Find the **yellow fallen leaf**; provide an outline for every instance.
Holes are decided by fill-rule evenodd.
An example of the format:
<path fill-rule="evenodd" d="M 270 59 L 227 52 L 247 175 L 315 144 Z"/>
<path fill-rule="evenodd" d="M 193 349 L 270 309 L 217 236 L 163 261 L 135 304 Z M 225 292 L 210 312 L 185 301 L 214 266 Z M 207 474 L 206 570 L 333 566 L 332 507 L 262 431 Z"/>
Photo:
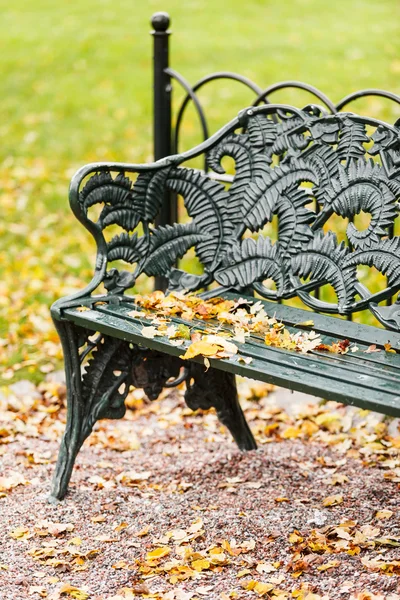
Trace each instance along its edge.
<path fill-rule="evenodd" d="M 255 580 L 251 580 L 247 582 L 243 582 L 243 584 L 245 587 L 245 589 L 250 591 L 253 590 L 257 582 Z"/>
<path fill-rule="evenodd" d="M 392 348 L 390 343 L 386 343 L 388 344 L 384 344 L 384 348 L 386 352 L 393 353 L 397 353 L 395 352 L 397 351 Z"/>
<path fill-rule="evenodd" d="M 219 351 L 219 347 L 217 345 L 202 341 L 198 341 L 191 344 L 187 349 L 184 355 L 179 356 L 181 359 L 185 360 L 193 358 L 199 355 L 206 356 L 213 356 Z"/>
<path fill-rule="evenodd" d="M 142 537 L 147 536 L 150 530 L 150 526 L 148 524 L 145 528 L 139 531 L 134 533 L 133 535 L 137 537 Z"/>
<path fill-rule="evenodd" d="M 86 592 L 76 587 L 69 584 L 64 584 L 59 591 L 59 595 L 69 595 L 70 598 L 73 598 L 77 600 L 86 600 L 89 598 L 89 594 Z"/>
<path fill-rule="evenodd" d="M 391 518 L 394 513 L 393 512 L 393 511 L 387 509 L 383 509 L 378 511 L 377 512 L 375 516 L 375 517 L 382 520 Z"/>
<path fill-rule="evenodd" d="M 297 323 L 293 326 L 298 327 L 302 326 L 313 327 L 314 325 L 314 321 L 312 320 L 307 320 L 299 323 Z"/>
<path fill-rule="evenodd" d="M 254 588 L 254 590 L 259 596 L 263 596 L 272 590 L 274 586 L 272 584 L 260 582 L 257 582 L 257 583 Z"/>
<path fill-rule="evenodd" d="M 126 522 L 121 522 L 119 525 L 114 528 L 114 531 L 119 532 L 128 527 L 128 523 Z"/>
<path fill-rule="evenodd" d="M 94 523 L 101 523 L 106 521 L 106 516 L 102 514 L 91 517 L 90 520 Z"/>
<path fill-rule="evenodd" d="M 152 473 L 149 471 L 138 472 L 134 471 L 124 471 L 117 476 L 116 479 L 117 482 L 127 486 L 134 486 L 140 483 L 145 481 L 151 477 Z"/>
<path fill-rule="evenodd" d="M 199 572 L 209 569 L 211 564 L 208 560 L 202 559 L 198 559 L 200 560 L 195 560 L 191 563 L 191 567 L 195 570 Z"/>
<path fill-rule="evenodd" d="M 146 558 L 148 560 L 152 560 L 165 557 L 166 556 L 170 553 L 171 549 L 170 548 L 166 546 L 161 546 L 163 547 L 159 547 L 154 550 L 147 553 Z"/>
<path fill-rule="evenodd" d="M 39 594 L 38 595 L 43 598 L 44 598 L 48 596 L 48 593 L 45 587 L 41 586 L 37 586 L 35 585 L 29 587 L 29 595 Z"/>
<path fill-rule="evenodd" d="M 333 560 L 319 566 L 316 568 L 320 571 L 325 571 L 329 569 L 337 567 L 340 563 L 341 562 L 337 560 Z"/>
<path fill-rule="evenodd" d="M 150 590 L 149 589 L 145 584 L 141 583 L 131 586 L 130 588 L 124 587 L 120 590 L 120 594 L 121 593 L 127 594 L 122 597 L 123 596 L 118 596 L 122 599 L 123 598 L 130 599 L 134 597 L 141 595 L 146 595 L 150 594 Z"/>
<path fill-rule="evenodd" d="M 299 543 L 303 541 L 303 537 L 301 536 L 297 530 L 296 530 L 290 534 L 289 537 L 289 542 L 293 544 L 295 543 Z"/>
<path fill-rule="evenodd" d="M 28 482 L 23 475 L 15 471 L 11 471 L 8 476 L 0 476 L 0 490 L 1 492 L 9 490 L 20 485 L 26 485 Z"/>
<path fill-rule="evenodd" d="M 223 337 L 218 335 L 207 335 L 202 338 L 202 341 L 220 346 L 228 353 L 232 354 L 236 354 L 238 351 L 238 347 L 234 344 Z"/>
<path fill-rule="evenodd" d="M 284 432 L 283 432 L 281 437 L 282 437 L 286 439 L 296 438 L 300 436 L 302 434 L 302 430 L 298 427 L 289 426 Z"/>
<path fill-rule="evenodd" d="M 173 338 L 180 338 L 190 340 L 190 328 L 187 326 L 183 324 L 178 324 L 178 325 L 175 332 L 174 333 Z"/>
<path fill-rule="evenodd" d="M 118 561 L 118 562 L 112 565 L 112 569 L 113 568 L 117 570 L 121 569 L 125 569 L 128 568 L 129 565 L 128 564 L 126 561 Z"/>
<path fill-rule="evenodd" d="M 239 355 L 237 359 L 237 360 L 240 364 L 242 362 L 246 364 L 250 364 L 253 360 L 253 358 L 251 357 L 247 357 Z"/>
<path fill-rule="evenodd" d="M 251 573 L 251 570 L 246 568 L 237 573 L 236 576 L 238 578 L 240 578 Z"/>
<path fill-rule="evenodd" d="M 338 473 L 333 475 L 329 482 L 332 485 L 340 485 L 349 481 L 349 479 L 346 475 Z"/>
<path fill-rule="evenodd" d="M 326 497 L 323 501 L 323 506 L 328 507 L 337 505 L 343 503 L 343 496 L 341 495 L 334 495 Z"/>
<path fill-rule="evenodd" d="M 15 539 L 26 539 L 29 535 L 29 529 L 25 527 L 21 526 L 14 529 L 14 530 L 10 532 L 10 536 Z"/>
<path fill-rule="evenodd" d="M 256 568 L 257 572 L 261 574 L 264 573 L 270 573 L 276 571 L 276 569 L 273 564 L 260 562 L 261 563 L 258 563 Z"/>
<path fill-rule="evenodd" d="M 74 537 L 69 540 L 69 544 L 76 545 L 76 546 L 80 546 L 82 543 L 82 539 L 79 537 Z"/>
<path fill-rule="evenodd" d="M 196 533 L 203 529 L 203 520 L 200 518 L 199 518 L 191 524 L 188 531 L 191 533 Z"/>
<path fill-rule="evenodd" d="M 322 426 L 327 426 L 335 422 L 335 423 L 341 419 L 341 417 L 338 413 L 332 412 L 330 413 L 323 413 L 315 417 L 315 421 L 317 425 Z"/>
<path fill-rule="evenodd" d="M 258 582 L 254 580 L 250 580 L 247 584 L 245 588 L 245 589 L 250 591 L 252 590 L 256 592 L 259 596 L 263 596 L 265 595 L 272 590 L 273 590 L 274 586 L 273 585 L 268 583 Z"/>

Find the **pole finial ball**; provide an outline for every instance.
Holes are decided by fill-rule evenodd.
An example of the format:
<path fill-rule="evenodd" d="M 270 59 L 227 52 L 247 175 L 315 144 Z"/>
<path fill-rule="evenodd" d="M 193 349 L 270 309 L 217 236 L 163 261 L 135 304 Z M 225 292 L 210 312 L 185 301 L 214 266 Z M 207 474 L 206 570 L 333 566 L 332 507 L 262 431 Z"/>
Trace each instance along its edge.
<path fill-rule="evenodd" d="M 170 18 L 167 12 L 158 12 L 153 14 L 151 21 L 151 23 L 155 31 L 159 32 L 163 32 L 167 30 L 170 24 Z"/>

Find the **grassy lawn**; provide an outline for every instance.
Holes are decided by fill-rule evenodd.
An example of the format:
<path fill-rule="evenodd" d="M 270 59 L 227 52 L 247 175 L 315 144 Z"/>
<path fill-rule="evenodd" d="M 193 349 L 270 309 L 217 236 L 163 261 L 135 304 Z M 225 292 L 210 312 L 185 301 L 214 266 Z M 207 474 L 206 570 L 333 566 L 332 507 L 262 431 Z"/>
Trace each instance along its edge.
<path fill-rule="evenodd" d="M 157 10 L 167 10 L 172 15 L 172 65 L 192 82 L 210 72 L 223 69 L 241 72 L 264 86 L 283 79 L 304 80 L 320 88 L 335 101 L 358 88 L 377 87 L 400 93 L 400 43 L 398 33 L 398 4 L 396 0 L 340 0 L 330 3 L 313 0 L 291 0 L 284 2 L 253 0 L 225 3 L 206 0 L 169 1 L 85 0 L 56 3 L 46 0 L 29 3 L 17 0 L 10 4 L 0 0 L 3 22 L 1 41 L 1 62 L 2 68 L 0 174 L 0 337 L 9 343 L 0 347 L 0 365 L 8 381 L 21 376 L 41 377 L 61 358 L 58 342 L 48 314 L 48 306 L 57 297 L 75 289 L 90 279 L 94 246 L 84 230 L 70 214 L 66 197 L 69 178 L 76 168 L 89 161 L 110 159 L 137 162 L 151 160 L 151 44 L 149 18 Z M 248 91 L 219 82 L 202 97 L 214 130 L 252 100 Z M 371 99 L 353 107 L 392 122 L 398 117 L 398 108 L 383 100 Z M 185 127 L 185 147 L 199 141 L 196 121 L 190 110 Z M 280 92 L 274 100 L 302 105 L 311 101 L 305 93 Z M 6 367 L 13 363 L 15 372 Z"/>

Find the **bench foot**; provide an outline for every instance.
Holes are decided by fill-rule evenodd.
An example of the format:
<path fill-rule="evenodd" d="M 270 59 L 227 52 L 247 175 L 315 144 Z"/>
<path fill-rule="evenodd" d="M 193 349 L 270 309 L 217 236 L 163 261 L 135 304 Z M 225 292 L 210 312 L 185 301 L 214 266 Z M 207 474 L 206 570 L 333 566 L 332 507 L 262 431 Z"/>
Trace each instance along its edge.
<path fill-rule="evenodd" d="M 59 452 L 58 459 L 53 479 L 50 501 L 55 502 L 62 499 L 66 493 L 76 457 L 84 441 L 90 434 L 96 421 L 103 418 L 121 418 L 126 413 L 124 403 L 132 378 L 132 364 L 137 354 L 136 348 L 124 341 L 99 335 L 93 340 L 93 333 L 68 322 L 56 321 L 55 324 L 61 340 L 64 354 L 67 390 L 67 421 Z M 82 373 L 82 363 L 90 353 L 92 358 L 85 364 L 85 369 Z"/>
<path fill-rule="evenodd" d="M 218 417 L 222 424 L 227 427 L 238 446 L 241 451 L 255 450 L 257 446 L 239 403 L 235 379 L 233 374 L 211 368 L 206 371 L 204 366 L 196 363 L 191 363 L 189 376 L 186 381 L 187 389 L 185 393 L 185 400 L 187 404 L 192 410 L 201 409 L 206 410 L 212 407 L 216 409 Z"/>
<path fill-rule="evenodd" d="M 143 388 L 150 399 L 156 399 L 165 386 L 177 385 L 186 377 L 185 401 L 192 410 L 215 407 L 220 421 L 227 427 L 241 450 L 251 450 L 257 447 L 239 404 L 234 374 L 214 369 L 205 370 L 205 366 L 195 363 L 185 364 L 178 358 L 147 349 L 143 349 L 131 343 L 92 332 L 67 321 L 55 321 L 64 351 L 67 392 L 67 421 L 58 456 L 49 502 L 56 503 L 65 497 L 76 457 L 83 443 L 91 433 L 96 421 L 105 418 L 117 419 L 123 417 L 126 410 L 124 402 L 131 385 Z"/>

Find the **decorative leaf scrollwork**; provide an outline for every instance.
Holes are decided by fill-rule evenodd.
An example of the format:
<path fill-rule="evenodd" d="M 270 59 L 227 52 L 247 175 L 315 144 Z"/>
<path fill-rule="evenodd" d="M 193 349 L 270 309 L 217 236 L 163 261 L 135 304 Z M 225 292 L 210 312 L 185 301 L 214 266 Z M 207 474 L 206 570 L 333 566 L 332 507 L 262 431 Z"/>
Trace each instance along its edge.
<path fill-rule="evenodd" d="M 293 191 L 296 188 L 303 182 L 310 182 L 318 185 L 318 180 L 316 174 L 311 170 L 307 164 L 300 159 L 293 159 L 268 171 L 264 176 L 259 178 L 254 182 L 250 183 L 243 198 L 244 225 L 252 232 L 258 231 L 268 222 L 272 220 L 273 215 L 276 211 L 282 195 L 289 190 Z"/>
<path fill-rule="evenodd" d="M 362 249 L 355 251 L 347 256 L 343 262 L 343 269 L 351 269 L 358 265 L 367 265 L 375 268 L 383 274 L 387 276 L 389 285 L 395 287 L 400 286 L 400 237 L 397 236 L 391 239 L 387 239 L 367 249 Z"/>
<path fill-rule="evenodd" d="M 338 177 L 338 171 L 340 163 L 338 156 L 334 149 L 331 146 L 323 144 L 314 144 L 305 151 L 302 155 L 302 160 L 307 164 L 308 168 L 316 174 L 318 179 L 318 186 L 313 188 L 313 193 L 319 204 L 323 206 L 326 200 L 326 190 L 329 190 L 334 179 Z"/>
<path fill-rule="evenodd" d="M 270 239 L 260 236 L 256 241 L 250 238 L 245 239 L 233 246 L 227 254 L 224 261 L 224 266 L 215 273 L 215 280 L 223 286 L 237 288 L 244 288 L 250 285 L 256 281 L 262 281 L 266 279 L 271 279 L 275 282 L 278 293 L 282 292 L 284 285 L 284 274 L 282 271 L 279 244 L 272 244 Z"/>
<path fill-rule="evenodd" d="M 275 211 L 278 217 L 278 234 L 279 244 L 284 254 L 291 254 L 295 253 L 312 239 L 313 235 L 310 226 L 315 217 L 315 213 L 311 209 L 306 207 L 310 202 L 310 197 L 305 190 L 294 185 L 286 190 L 280 196 L 276 206 Z"/>
<path fill-rule="evenodd" d="M 80 193 L 80 203 L 86 215 L 89 208 L 97 204 L 104 204 L 98 222 L 98 226 L 102 229 L 115 223 L 127 231 L 132 231 L 137 225 L 139 221 L 139 215 L 132 211 L 132 181 L 122 173 L 119 173 L 114 180 L 109 172 L 99 172 L 92 176 L 88 181 Z"/>
<path fill-rule="evenodd" d="M 165 199 L 166 188 L 165 183 L 170 172 L 168 167 L 157 170 L 140 173 L 133 187 L 132 194 L 133 203 L 132 204 L 132 209 L 138 216 L 141 221 L 148 223 L 153 222 L 157 216 Z"/>
<path fill-rule="evenodd" d="M 143 236 L 139 238 L 135 233 L 132 237 L 127 233 L 123 233 L 113 237 L 107 245 L 108 255 L 108 259 L 110 262 L 120 260 L 130 263 L 135 263 L 141 258 L 146 251 L 146 241 Z"/>
<path fill-rule="evenodd" d="M 295 116 L 281 120 L 281 122 L 277 124 L 277 137 L 271 149 L 271 153 L 281 157 L 289 150 L 296 154 L 305 149 L 309 145 L 311 138 L 303 135 L 305 124 L 310 118 L 308 114 L 302 119 L 301 117 Z"/>
<path fill-rule="evenodd" d="M 348 268 L 343 269 L 344 262 L 350 251 L 343 242 L 338 245 L 336 235 L 332 232 L 325 233 L 320 229 L 315 235 L 311 243 L 305 248 L 297 252 L 291 259 L 291 269 L 293 274 L 305 278 L 310 278 L 322 284 L 326 283 L 331 284 L 336 293 L 338 300 L 338 312 L 345 312 L 349 305 L 354 302 L 356 290 L 355 286 L 356 282 L 356 270 L 354 266 L 347 265 Z"/>
<path fill-rule="evenodd" d="M 102 337 L 96 347 L 86 367 L 82 380 L 82 399 L 85 409 L 85 425 L 84 430 L 91 431 L 95 422 L 100 419 L 107 418 L 117 419 L 122 417 L 125 413 L 124 401 L 128 393 L 131 382 L 131 365 L 133 358 L 133 351 L 128 343 L 118 339 L 106 337 Z"/>
<path fill-rule="evenodd" d="M 352 159 L 356 159 L 356 160 L 365 155 L 365 148 L 363 144 L 369 142 L 370 140 L 366 133 L 366 128 L 365 124 L 353 120 L 344 116 L 342 120 L 342 126 L 339 143 L 337 149 L 337 151 L 339 158 L 347 163 Z"/>
<path fill-rule="evenodd" d="M 251 147 L 256 151 L 260 151 L 265 152 L 271 163 L 271 158 L 270 158 L 272 147 L 277 137 L 277 126 L 272 120 L 267 118 L 263 115 L 255 115 L 248 119 L 248 128 L 247 126 L 248 135 Z"/>
<path fill-rule="evenodd" d="M 208 235 L 199 231 L 195 223 L 192 222 L 188 224 L 175 224 L 172 226 L 158 227 L 150 237 L 148 252 L 144 263 L 143 270 L 148 276 L 165 275 L 169 273 L 172 265 L 188 251 L 192 247 L 196 247 L 202 243 L 205 244 L 209 241 Z"/>
<path fill-rule="evenodd" d="M 220 163 L 222 156 L 231 156 L 235 161 L 235 174 L 233 182 L 229 190 L 229 218 L 234 225 L 241 223 L 243 218 L 243 213 L 242 198 L 250 181 L 254 181 L 257 177 L 261 177 L 264 173 L 268 172 L 268 166 L 272 159 L 258 151 L 254 151 L 249 138 L 249 134 L 231 134 L 207 154 L 208 165 L 215 171 L 222 174 L 225 172 Z M 261 150 L 265 147 L 261 145 Z"/>
<path fill-rule="evenodd" d="M 373 156 L 380 155 L 387 174 L 391 178 L 400 176 L 400 119 L 398 119 L 395 124 L 395 128 L 397 131 L 390 130 L 386 127 L 380 125 L 371 136 L 371 140 L 374 142 L 373 146 L 368 152 Z"/>
<path fill-rule="evenodd" d="M 229 197 L 222 184 L 205 178 L 202 174 L 191 169 L 176 169 L 170 172 L 167 183 L 168 187 L 183 196 L 185 206 L 189 215 L 200 233 L 206 234 L 207 238 L 198 242 L 196 248 L 197 255 L 207 269 L 213 271 L 220 262 L 223 254 L 230 247 L 233 227 L 227 208 Z"/>
<path fill-rule="evenodd" d="M 400 193 L 400 183 L 388 179 L 383 169 L 371 159 L 367 161 L 363 158 L 351 161 L 349 165 L 338 165 L 338 177 L 331 180 L 331 185 L 325 188 L 325 201 L 324 206 L 314 224 L 314 228 L 321 227 L 331 215 L 335 213 L 345 218 L 351 218 L 363 211 L 371 214 L 371 220 L 367 228 L 359 231 L 352 222 L 348 224 L 347 231 L 348 238 L 356 248 L 369 247 L 379 242 L 381 237 L 387 235 L 387 228 L 393 221 L 397 214 L 397 198 Z"/>
<path fill-rule="evenodd" d="M 318 310 L 346 313 L 364 309 L 369 300 L 390 298 L 400 286 L 397 238 L 390 240 L 399 210 L 400 192 L 400 132 L 398 124 L 393 127 L 382 122 L 348 113 L 326 115 L 318 106 L 309 106 L 301 111 L 287 106 L 266 106 L 243 110 L 236 122 L 193 151 L 138 170 L 139 174 L 134 184 L 121 171 L 114 180 L 109 172 L 98 172 L 86 183 L 79 197 L 84 216 L 92 205 L 103 203 L 103 208 L 94 227 L 88 226 L 101 246 L 100 265 L 117 260 L 136 265 L 132 272 L 110 269 L 103 278 L 105 287 L 112 293 L 120 293 L 132 286 L 143 271 L 149 276 L 163 275 L 168 278 L 170 289 L 197 290 L 215 281 L 225 287 L 241 289 L 251 287 L 267 298 L 289 298 L 297 295 L 307 304 Z M 223 175 L 223 158 L 229 155 L 234 161 L 234 175 L 231 185 L 225 186 L 203 172 L 181 166 L 186 159 L 198 157 L 202 151 L 207 152 L 208 167 Z M 171 191 L 182 196 L 189 221 L 161 227 L 155 224 L 163 202 Z M 388 287 L 377 295 L 357 283 L 357 264 L 373 265 L 388 278 Z M 204 268 L 204 275 L 192 275 L 174 268 L 189 249 L 194 249 Z M 338 244 L 335 234 L 327 230 L 333 214 L 348 220 L 346 243 Z M 310 295 L 310 291 L 330 283 L 336 292 L 337 302 L 325 303 Z M 98 231 L 117 224 L 124 230 L 106 243 Z M 273 226 L 276 219 L 278 223 L 276 244 L 266 237 L 265 225 Z M 270 289 L 261 282 L 269 278 L 275 282 L 276 290 Z"/>

